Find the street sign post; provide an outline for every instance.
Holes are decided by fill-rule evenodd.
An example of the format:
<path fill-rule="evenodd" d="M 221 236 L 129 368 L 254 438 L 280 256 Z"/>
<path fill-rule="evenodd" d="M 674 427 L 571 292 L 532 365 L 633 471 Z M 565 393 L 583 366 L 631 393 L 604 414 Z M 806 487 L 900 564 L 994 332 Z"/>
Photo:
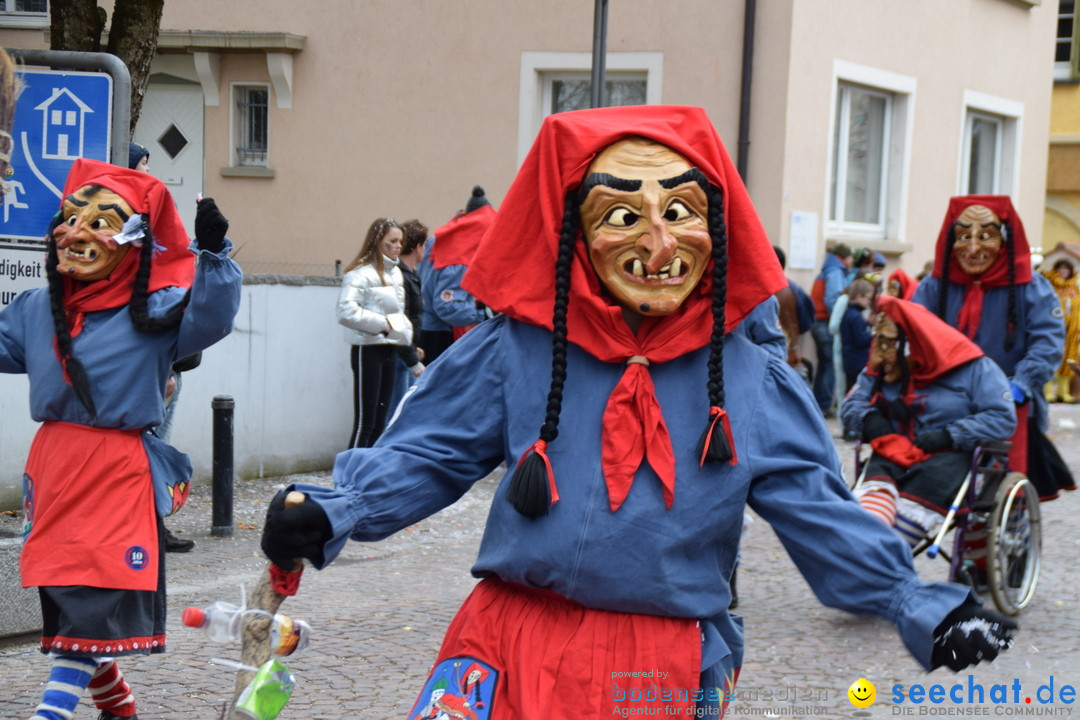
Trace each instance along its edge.
<path fill-rule="evenodd" d="M 25 86 L 18 99 L 12 132 L 13 142 L 9 174 L 0 217 L 0 307 L 7 305 L 19 291 L 44 284 L 44 236 L 59 205 L 65 180 L 74 160 L 80 157 L 108 161 L 111 142 L 113 78 L 107 73 L 24 69 L 19 73 Z"/>

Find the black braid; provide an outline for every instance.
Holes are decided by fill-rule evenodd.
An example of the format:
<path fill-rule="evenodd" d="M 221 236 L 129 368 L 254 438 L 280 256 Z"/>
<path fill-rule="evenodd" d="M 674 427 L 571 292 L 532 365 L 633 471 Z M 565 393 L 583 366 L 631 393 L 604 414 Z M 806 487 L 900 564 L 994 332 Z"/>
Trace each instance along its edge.
<path fill-rule="evenodd" d="M 713 325 L 710 343 L 710 354 L 708 364 L 708 393 L 710 405 L 715 407 L 724 408 L 725 394 L 723 375 L 724 338 L 726 319 L 727 271 L 728 259 L 726 222 L 724 216 L 724 200 L 721 191 L 712 185 L 703 186 L 709 202 L 708 228 L 712 239 L 713 279 L 712 307 Z"/>
<path fill-rule="evenodd" d="M 63 303 L 63 280 L 57 269 L 59 262 L 53 232 L 63 219 L 58 212 L 50 227 L 47 238 L 46 273 L 50 296 L 50 306 L 57 346 L 63 366 L 71 383 L 76 397 L 92 418 L 96 418 L 96 407 L 90 391 L 89 379 L 83 364 L 72 354 L 72 338 L 69 331 L 66 312 Z"/>
<path fill-rule="evenodd" d="M 1007 249 L 1008 257 L 1008 277 L 1009 281 L 1006 334 L 1004 344 L 1005 351 L 1010 352 L 1015 345 L 1016 339 L 1017 316 L 1016 293 L 1016 287 L 1015 246 L 1012 239 L 1011 227 L 1007 222 L 1003 222 L 1001 228 L 1003 239 Z"/>
<path fill-rule="evenodd" d="M 954 221 L 947 234 L 942 265 L 942 269 L 939 286 L 939 292 L 937 312 L 938 317 L 947 323 L 947 295 L 950 284 L 949 277 L 949 268 L 955 242 L 955 230 L 960 223 Z"/>
<path fill-rule="evenodd" d="M 703 174 L 695 168 L 696 180 L 705 193 L 708 203 L 708 214 L 707 223 L 712 244 L 713 282 L 711 307 L 713 322 L 710 344 L 707 387 L 710 410 L 708 422 L 697 444 L 697 455 L 702 461 L 726 462 L 735 458 L 735 451 L 720 418 L 711 409 L 718 408 L 723 411 L 725 400 L 723 370 L 728 268 L 728 241 L 724 209 L 724 198 L 721 190 L 707 181 Z"/>
<path fill-rule="evenodd" d="M 540 430 L 540 439 L 550 442 L 558 436 L 558 425 L 567 366 L 567 328 L 566 324 L 570 287 L 570 273 L 574 247 L 576 242 L 578 229 L 578 207 L 575 193 L 567 193 L 564 205 L 564 211 L 557 256 L 555 278 L 555 296 L 553 320 L 552 378 L 548 396 L 545 421 Z"/>
<path fill-rule="evenodd" d="M 545 420 L 540 430 L 540 440 L 547 445 L 558 436 L 558 424 L 567 369 L 567 315 L 569 300 L 571 267 L 579 226 L 577 194 L 572 191 L 566 195 L 555 270 L 555 296 L 553 320 L 552 357 L 552 379 L 548 395 Z M 546 515 L 550 508 L 552 499 L 545 460 L 534 448 L 524 457 L 511 478 L 506 497 L 519 513 L 533 519 Z"/>
<path fill-rule="evenodd" d="M 148 311 L 149 285 L 153 255 L 155 250 L 153 237 L 148 220 L 144 217 L 145 225 L 138 267 L 129 307 L 129 314 L 135 329 L 145 333 L 154 333 L 161 332 L 174 328 L 180 323 L 184 311 L 190 299 L 190 289 L 185 295 L 179 307 L 167 315 L 159 317 L 151 316 Z"/>

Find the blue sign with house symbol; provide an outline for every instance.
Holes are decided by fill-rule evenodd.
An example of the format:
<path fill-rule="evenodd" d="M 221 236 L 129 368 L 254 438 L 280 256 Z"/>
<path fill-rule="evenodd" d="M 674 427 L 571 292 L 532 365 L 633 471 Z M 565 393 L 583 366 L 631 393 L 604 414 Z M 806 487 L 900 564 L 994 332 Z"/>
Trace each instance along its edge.
<path fill-rule="evenodd" d="M 112 77 L 105 73 L 36 70 L 24 69 L 19 74 L 25 86 L 18 98 L 12 132 L 13 143 L 0 224 L 0 239 L 41 241 L 60 203 L 64 183 L 73 161 L 79 157 L 108 161 L 111 141 Z"/>

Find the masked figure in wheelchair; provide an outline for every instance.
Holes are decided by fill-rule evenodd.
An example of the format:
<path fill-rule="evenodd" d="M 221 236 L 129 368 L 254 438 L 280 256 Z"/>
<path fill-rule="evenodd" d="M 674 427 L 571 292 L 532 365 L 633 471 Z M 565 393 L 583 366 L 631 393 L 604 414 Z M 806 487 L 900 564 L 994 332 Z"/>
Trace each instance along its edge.
<path fill-rule="evenodd" d="M 878 299 L 870 359 L 842 405 L 843 422 L 861 430 L 863 440 L 870 443 L 874 451 L 863 472 L 855 493 L 863 507 L 899 532 L 914 547 L 927 536 L 936 533 L 972 465 L 971 453 L 981 442 L 1006 442 L 1014 431 L 1016 418 L 1006 375 L 974 343 L 921 306 L 884 295 Z"/>

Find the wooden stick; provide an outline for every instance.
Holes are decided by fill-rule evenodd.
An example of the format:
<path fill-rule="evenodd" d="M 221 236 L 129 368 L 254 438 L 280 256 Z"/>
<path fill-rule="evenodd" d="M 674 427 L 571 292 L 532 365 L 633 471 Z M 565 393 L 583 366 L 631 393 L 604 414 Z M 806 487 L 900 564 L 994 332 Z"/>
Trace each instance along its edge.
<path fill-rule="evenodd" d="M 247 601 L 248 609 L 258 609 L 265 610 L 267 614 L 259 613 L 250 613 L 243 615 L 241 636 L 242 644 L 241 653 L 241 663 L 256 669 L 270 659 L 273 651 L 270 645 L 270 633 L 273 616 L 287 596 L 275 591 L 268 566 L 252 589 Z M 228 717 L 240 720 L 232 711 L 240 695 L 252 680 L 255 673 L 247 670 L 239 670 L 237 677 L 232 704 L 230 705 Z M 285 508 L 295 507 L 305 502 L 305 494 L 293 490 L 285 498 Z M 302 560 L 295 560 L 295 573 L 302 569 Z"/>

